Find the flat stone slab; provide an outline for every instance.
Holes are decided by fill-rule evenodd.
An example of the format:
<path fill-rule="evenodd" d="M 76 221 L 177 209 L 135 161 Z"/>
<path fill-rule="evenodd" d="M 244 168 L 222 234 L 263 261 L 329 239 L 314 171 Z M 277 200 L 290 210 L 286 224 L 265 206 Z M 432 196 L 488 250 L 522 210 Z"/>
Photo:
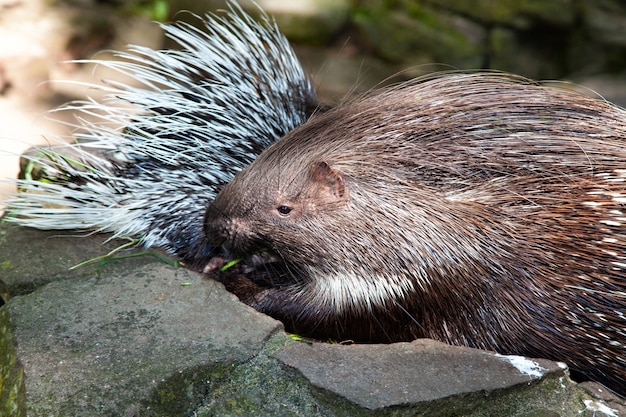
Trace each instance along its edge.
<path fill-rule="evenodd" d="M 316 387 L 329 391 L 359 406 L 372 410 L 411 404 L 426 403 L 473 393 L 492 393 L 499 390 L 505 390 L 518 386 L 528 386 L 540 380 L 564 378 L 566 365 L 542 359 L 528 359 L 516 356 L 506 356 L 470 348 L 451 346 L 428 339 L 421 339 L 408 343 L 398 343 L 386 345 L 291 344 L 276 352 L 274 356 L 287 365 L 296 369 Z"/>
<path fill-rule="evenodd" d="M 0 279 L 5 290 L 13 296 L 28 293 L 52 281 L 88 276 L 93 273 L 95 263 L 87 267 L 71 268 L 91 259 L 102 256 L 128 242 L 120 240 L 110 240 L 111 234 L 89 234 L 85 232 L 69 231 L 43 231 L 14 225 L 0 218 Z M 138 249 L 118 251 L 117 256 L 123 256 L 138 252 Z M 138 260 L 137 263 L 146 263 L 142 260 Z M 147 255 L 144 259 L 152 261 Z"/>
<path fill-rule="evenodd" d="M 17 344 L 17 354 L 25 369 L 28 416 L 183 415 L 198 406 L 212 385 L 219 381 L 231 365 L 244 361 L 257 354 L 267 338 L 282 328 L 280 323 L 251 309 L 239 302 L 220 285 L 186 270 L 155 262 L 128 272 L 120 260 L 118 269 L 115 265 L 105 267 L 107 275 L 53 282 L 30 294 L 12 298 L 7 305 Z"/>

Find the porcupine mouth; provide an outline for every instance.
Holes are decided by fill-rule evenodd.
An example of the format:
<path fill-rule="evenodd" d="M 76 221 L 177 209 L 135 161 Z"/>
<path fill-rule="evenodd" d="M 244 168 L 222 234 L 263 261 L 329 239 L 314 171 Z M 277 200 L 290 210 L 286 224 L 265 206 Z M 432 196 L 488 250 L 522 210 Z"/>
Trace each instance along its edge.
<path fill-rule="evenodd" d="M 204 232 L 205 236 L 210 236 L 210 244 L 214 246 L 213 255 L 203 267 L 203 273 L 208 274 L 214 279 L 221 282 L 225 282 L 234 277 L 244 277 L 260 286 L 267 287 L 284 286 L 296 279 L 295 274 L 288 272 L 294 269 L 290 268 L 278 253 L 272 249 L 272 240 L 257 234 L 251 235 L 245 224 L 234 219 L 228 219 L 226 225 L 221 224 L 226 220 L 207 222 L 206 218 L 220 218 L 220 213 L 216 212 L 215 206 L 210 204 L 205 215 Z"/>
<path fill-rule="evenodd" d="M 235 278 L 243 277 L 260 287 L 272 288 L 283 287 L 294 283 L 298 281 L 298 275 L 295 271 L 294 267 L 291 267 L 272 251 L 264 248 L 253 253 L 239 257 L 217 255 L 210 259 L 206 265 L 203 272 L 210 275 L 215 280 L 225 283 Z"/>

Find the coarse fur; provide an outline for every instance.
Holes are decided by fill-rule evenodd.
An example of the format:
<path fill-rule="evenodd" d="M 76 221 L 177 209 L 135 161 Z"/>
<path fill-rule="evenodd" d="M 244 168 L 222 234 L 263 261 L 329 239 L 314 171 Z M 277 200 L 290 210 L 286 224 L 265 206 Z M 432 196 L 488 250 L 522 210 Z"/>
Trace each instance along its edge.
<path fill-rule="evenodd" d="M 314 117 L 265 150 L 250 166 L 237 174 L 208 208 L 205 223 L 206 236 L 234 256 L 245 255 L 266 247 L 279 261 L 281 275 L 245 276 L 234 274 L 221 277 L 228 288 L 249 305 L 284 322 L 288 330 L 308 336 L 362 342 L 394 342 L 426 337 L 452 344 L 565 361 L 578 377 L 599 381 L 618 393 L 626 395 L 626 111 L 607 102 L 562 89 L 546 87 L 518 77 L 494 73 L 472 73 L 433 77 L 372 93 Z"/>
<path fill-rule="evenodd" d="M 183 259 L 190 266 L 200 266 L 212 249 L 203 239 L 202 222 L 207 202 L 213 199 L 219 187 L 230 180 L 234 174 L 247 165 L 272 142 L 305 121 L 317 105 L 315 93 L 294 52 L 274 21 L 260 11 L 259 22 L 255 21 L 234 2 L 229 2 L 229 10 L 221 15 L 210 14 L 204 19 L 198 18 L 199 28 L 182 22 L 163 26 L 165 34 L 179 45 L 180 49 L 162 51 L 134 45 L 126 52 L 117 53 L 119 61 L 86 61 L 110 68 L 132 79 L 132 83 L 110 82 L 94 87 L 105 91 L 107 95 L 102 102 L 90 100 L 71 103 L 63 108 L 78 112 L 74 144 L 39 148 L 32 160 L 43 168 L 43 178 L 26 178 L 17 182 L 20 192 L 6 203 L 12 215 L 6 219 L 26 226 L 44 229 L 78 229 L 113 233 L 115 237 L 138 238 L 145 247 L 161 247 Z"/>

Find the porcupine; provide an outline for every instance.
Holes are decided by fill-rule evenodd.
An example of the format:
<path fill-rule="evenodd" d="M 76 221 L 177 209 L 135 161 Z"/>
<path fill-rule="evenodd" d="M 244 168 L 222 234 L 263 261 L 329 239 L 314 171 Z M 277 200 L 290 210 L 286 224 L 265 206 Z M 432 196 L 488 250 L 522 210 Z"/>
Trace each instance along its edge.
<path fill-rule="evenodd" d="M 314 117 L 269 147 L 222 189 L 207 211 L 204 231 L 213 244 L 223 246 L 228 256 L 248 256 L 263 247 L 278 260 L 280 274 L 228 274 L 217 277 L 245 303 L 284 322 L 287 329 L 306 336 L 363 342 L 394 342 L 426 337 L 452 344 L 566 362 L 578 379 L 596 380 L 622 395 L 626 394 L 626 166 L 626 111 L 611 104 L 563 89 L 539 85 L 525 79 L 497 73 L 444 74 L 367 94 Z"/>
<path fill-rule="evenodd" d="M 163 24 L 164 33 L 180 46 L 181 50 L 157 50 L 133 45 L 128 51 L 117 53 L 119 60 L 111 61 L 97 60 L 88 62 L 108 67 L 131 78 L 139 86 L 112 81 L 96 87 L 108 93 L 102 103 L 90 100 L 71 103 L 63 108 L 79 112 L 75 142 L 69 148 L 65 145 L 38 148 L 33 161 L 42 168 L 43 178 L 18 180 L 18 195 L 6 202 L 12 215 L 6 219 L 31 227 L 43 229 L 79 229 L 113 233 L 115 237 L 138 238 L 145 247 L 160 247 L 186 261 L 189 266 L 201 265 L 212 249 L 203 240 L 202 221 L 207 202 L 214 198 L 217 188 L 250 162 L 268 145 L 305 120 L 317 107 L 316 93 L 290 45 L 273 20 L 260 10 L 260 19 L 256 22 L 234 2 L 229 2 L 229 12 L 224 15 L 208 14 L 198 28 L 187 23 Z M 80 114 L 98 118 L 90 122 Z"/>

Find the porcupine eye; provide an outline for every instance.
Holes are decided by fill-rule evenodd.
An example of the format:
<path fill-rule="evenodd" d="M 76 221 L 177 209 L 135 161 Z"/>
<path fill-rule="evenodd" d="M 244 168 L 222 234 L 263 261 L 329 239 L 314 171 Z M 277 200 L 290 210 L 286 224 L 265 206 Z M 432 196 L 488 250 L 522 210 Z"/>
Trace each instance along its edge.
<path fill-rule="evenodd" d="M 280 205 L 282 206 L 278 206 L 277 209 L 278 213 L 282 216 L 287 216 L 292 210 L 292 208 L 288 206 L 284 205 Z"/>

